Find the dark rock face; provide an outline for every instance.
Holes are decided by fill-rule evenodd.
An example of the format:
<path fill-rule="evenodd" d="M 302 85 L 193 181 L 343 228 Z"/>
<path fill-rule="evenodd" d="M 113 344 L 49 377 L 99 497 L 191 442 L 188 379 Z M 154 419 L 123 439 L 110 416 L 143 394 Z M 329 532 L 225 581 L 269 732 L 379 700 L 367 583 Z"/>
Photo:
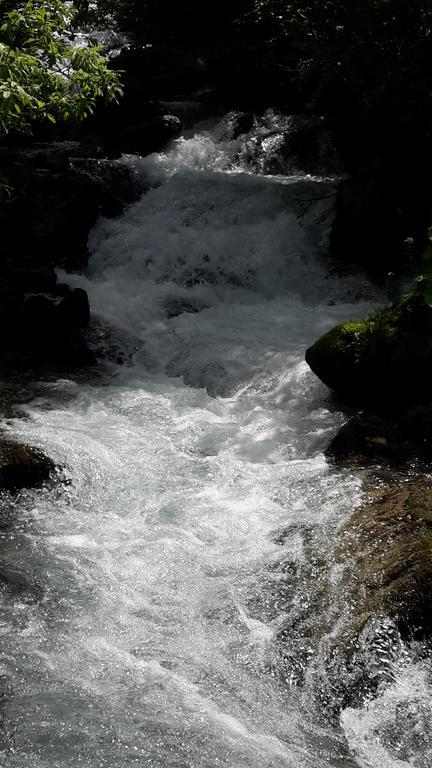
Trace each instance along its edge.
<path fill-rule="evenodd" d="M 0 223 L 4 256 L 0 271 L 3 275 L 22 276 L 24 272 L 35 275 L 60 266 L 70 269 L 81 269 L 87 262 L 87 239 L 89 231 L 100 215 L 113 216 L 119 215 L 125 206 L 136 199 L 137 193 L 128 169 L 120 164 L 109 160 L 69 159 L 71 148 L 68 144 L 61 150 L 54 145 L 42 149 L 17 151 L 10 154 L 4 173 L 13 189 L 12 197 L 0 203 Z"/>
<path fill-rule="evenodd" d="M 170 141 L 176 138 L 181 134 L 183 126 L 179 118 L 172 115 L 164 115 L 153 119 L 147 122 L 135 124 L 126 127 L 119 133 L 119 145 L 122 152 L 131 153 L 136 153 L 144 156 L 154 152 L 159 152 Z"/>
<path fill-rule="evenodd" d="M 360 322 L 341 324 L 317 341 L 306 353 L 306 361 L 319 378 L 345 400 L 362 406 L 375 405 L 383 410 L 394 409 L 401 411 L 416 404 L 428 403 L 431 399 L 430 372 L 432 368 L 432 310 L 421 296 L 415 296 L 405 303 L 397 304 Z"/>
<path fill-rule="evenodd" d="M 377 416 L 365 413 L 354 417 L 339 430 L 326 451 L 328 457 L 338 462 L 359 464 L 368 462 L 397 460 L 402 451 L 397 432 L 388 422 Z"/>
<path fill-rule="evenodd" d="M 0 351 L 0 365 L 3 371 L 34 369 L 38 370 L 57 368 L 64 370 L 94 365 L 95 358 L 81 334 L 81 330 L 89 324 L 90 314 L 87 293 L 81 289 L 72 290 L 57 306 L 49 297 L 41 295 L 33 295 L 25 299 L 21 297 L 12 298 L 0 308 L 0 324 L 2 331 Z"/>
<path fill-rule="evenodd" d="M 249 112 L 245 112 L 231 111 L 226 115 L 225 120 L 228 138 L 236 140 L 239 136 L 247 134 L 252 131 L 255 121 L 253 113 Z"/>
<path fill-rule="evenodd" d="M 415 406 L 402 414 L 393 415 L 390 419 L 365 412 L 355 416 L 342 427 L 333 439 L 326 451 L 326 456 L 334 462 L 353 465 L 374 464 L 388 464 L 401 466 L 416 459 L 428 463 L 432 457 L 432 404 L 428 404 Z"/>
<path fill-rule="evenodd" d="M 301 115 L 281 115 L 269 110 L 258 119 L 256 127 L 245 140 L 243 154 L 246 161 L 260 173 L 275 175 L 288 175 L 294 173 L 303 173 L 328 176 L 340 175 L 345 171 L 337 152 L 333 135 L 331 129 L 322 118 L 311 118 Z M 242 128 L 247 127 L 246 116 L 237 129 L 242 133 Z M 234 137 L 236 132 L 234 125 Z"/>
<path fill-rule="evenodd" d="M 54 471 L 55 467 L 54 462 L 42 453 L 34 448 L 9 440 L 0 437 L 0 490 L 16 491 L 22 488 L 34 487 L 48 480 Z"/>

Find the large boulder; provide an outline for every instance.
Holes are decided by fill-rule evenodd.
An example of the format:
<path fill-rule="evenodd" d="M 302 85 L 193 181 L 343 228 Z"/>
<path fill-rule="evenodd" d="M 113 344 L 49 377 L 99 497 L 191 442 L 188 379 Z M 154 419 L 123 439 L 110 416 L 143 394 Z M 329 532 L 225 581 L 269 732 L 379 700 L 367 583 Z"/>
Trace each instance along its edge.
<path fill-rule="evenodd" d="M 0 490 L 16 491 L 22 488 L 34 487 L 47 481 L 55 470 L 55 466 L 54 462 L 40 451 L 36 449 L 11 440 L 0 437 Z"/>
<path fill-rule="evenodd" d="M 429 402 L 431 398 L 432 346 L 432 309 L 419 294 L 410 299 L 374 314 L 364 321 L 343 323 L 326 334 L 306 351 L 306 361 L 317 376 L 347 402 L 363 405 L 375 404 L 382 409 L 394 409 L 403 410 L 412 405 Z"/>

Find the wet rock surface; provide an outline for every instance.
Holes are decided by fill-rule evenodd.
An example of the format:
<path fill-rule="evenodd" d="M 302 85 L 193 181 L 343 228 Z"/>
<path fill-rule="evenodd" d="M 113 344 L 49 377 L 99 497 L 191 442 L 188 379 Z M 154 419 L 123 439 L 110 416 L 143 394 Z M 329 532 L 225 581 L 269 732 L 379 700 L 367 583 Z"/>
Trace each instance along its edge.
<path fill-rule="evenodd" d="M 55 463 L 39 450 L 2 437 L 0 435 L 0 490 L 16 491 L 22 488 L 31 488 L 48 481 L 55 469 Z"/>
<path fill-rule="evenodd" d="M 392 662 L 402 650 L 402 642 L 429 641 L 432 633 L 432 482 L 426 477 L 399 478 L 394 474 L 368 488 L 364 501 L 338 530 L 330 530 L 326 541 L 312 529 L 300 531 L 305 559 L 300 566 L 288 560 L 285 564 L 281 600 L 286 601 L 287 617 L 278 637 L 286 677 L 293 685 L 305 685 L 309 679 L 326 717 L 338 718 L 340 709 L 349 706 L 361 706 L 365 699 L 373 697 L 392 681 Z M 291 604 L 291 596 L 299 587 L 300 583 L 305 596 L 304 605 Z M 278 541 L 281 545 L 293 532 L 288 529 Z M 315 669 L 312 660 L 318 658 L 319 666 Z"/>
<path fill-rule="evenodd" d="M 251 113 L 231 113 L 230 127 L 232 137 L 236 138 L 241 135 L 245 135 L 242 154 L 246 163 L 260 173 L 274 175 L 287 175 L 299 173 L 327 176 L 340 175 L 344 173 L 344 167 L 336 149 L 332 130 L 322 118 L 313 118 L 302 115 L 282 115 L 270 110 L 251 122 Z"/>
<path fill-rule="evenodd" d="M 345 577 L 349 605 L 355 614 L 354 622 L 360 630 L 371 617 L 383 615 L 393 620 L 404 637 L 430 637 L 432 630 L 432 484 L 430 480 L 421 478 L 387 487 L 380 488 L 371 493 L 369 502 L 356 511 L 343 530 L 338 555 L 340 559 L 351 561 Z"/>
<path fill-rule="evenodd" d="M 358 466 L 372 464 L 388 464 L 402 467 L 415 461 L 424 463 L 426 472 L 432 456 L 432 405 L 418 405 L 400 414 L 384 418 L 373 413 L 364 412 L 356 415 L 341 427 L 325 451 L 327 458 L 337 464 Z"/>
<path fill-rule="evenodd" d="M 355 416 L 341 428 L 331 442 L 326 451 L 326 456 L 336 462 L 359 464 L 383 460 L 388 461 L 396 460 L 401 451 L 400 436 L 396 428 L 386 420 L 372 414 L 364 413 Z"/>

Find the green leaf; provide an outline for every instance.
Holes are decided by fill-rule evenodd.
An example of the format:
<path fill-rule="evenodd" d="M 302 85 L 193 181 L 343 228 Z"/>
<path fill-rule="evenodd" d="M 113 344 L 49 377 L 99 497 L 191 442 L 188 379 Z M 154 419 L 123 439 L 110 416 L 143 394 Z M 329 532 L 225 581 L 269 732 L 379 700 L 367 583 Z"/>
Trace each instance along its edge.
<path fill-rule="evenodd" d="M 0 126 L 3 134 L 13 129 L 28 134 L 34 120 L 43 118 L 54 124 L 60 116 L 82 119 L 91 111 L 100 96 L 108 101 L 114 100 L 120 91 L 119 75 L 109 70 L 100 48 L 76 49 L 69 44 L 68 40 L 73 28 L 76 11 L 70 3 L 60 0 L 28 0 L 13 11 L 6 14 L 0 28 Z"/>

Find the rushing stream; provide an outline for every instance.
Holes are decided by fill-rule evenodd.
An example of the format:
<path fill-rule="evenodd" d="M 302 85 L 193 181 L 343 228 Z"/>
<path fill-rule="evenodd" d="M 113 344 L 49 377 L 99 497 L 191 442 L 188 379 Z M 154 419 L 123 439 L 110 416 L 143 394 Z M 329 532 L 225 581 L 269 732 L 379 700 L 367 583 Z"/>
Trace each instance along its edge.
<path fill-rule="evenodd" d="M 308 609 L 313 585 L 300 582 L 286 595 L 287 563 L 302 563 L 306 530 L 325 554 L 337 529 L 361 500 L 361 474 L 329 467 L 322 452 L 344 417 L 304 363 L 304 350 L 318 336 L 342 319 L 364 315 L 381 297 L 360 277 L 330 277 L 324 256 L 332 212 L 332 180 L 251 174 L 237 144 L 216 124 L 176 141 L 169 153 L 131 162 L 147 193 L 119 219 L 100 222 L 90 236 L 91 259 L 86 277 L 68 276 L 67 280 L 88 290 L 94 313 L 93 343 L 106 360 L 99 373 L 80 382 L 65 380 L 35 384 L 24 410 L 26 417 L 8 421 L 10 432 L 46 450 L 62 467 L 68 482 L 9 501 L 11 518 L 3 533 L 2 568 L 8 577 L 2 598 L 1 645 L 2 649 L 0 768 L 354 768 L 426 768 L 431 765 L 429 685 L 426 662 L 400 661 L 400 673 L 380 697 L 358 709 L 344 709 L 339 722 L 325 720 L 319 706 L 320 661 L 302 662 L 304 684 L 296 684 L 283 661 L 278 635 L 291 611 Z M 301 648 L 287 637 L 287 654 L 302 659 Z"/>

